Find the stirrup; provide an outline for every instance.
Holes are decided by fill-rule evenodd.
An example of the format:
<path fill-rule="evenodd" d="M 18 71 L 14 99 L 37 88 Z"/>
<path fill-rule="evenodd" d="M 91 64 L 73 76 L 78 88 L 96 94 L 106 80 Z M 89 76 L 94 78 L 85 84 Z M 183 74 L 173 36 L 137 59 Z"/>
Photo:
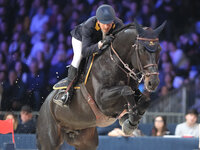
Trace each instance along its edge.
<path fill-rule="evenodd" d="M 69 105 L 71 102 L 69 94 L 69 92 L 66 93 L 66 94 L 61 97 L 61 99 L 63 102 L 63 106 L 69 106 Z"/>
<path fill-rule="evenodd" d="M 60 90 L 53 98 L 53 102 L 62 107 L 65 106 L 63 107 L 67 107 L 69 103 L 66 103 L 69 97 L 69 93 L 68 91 L 67 94 L 65 90 Z"/>
<path fill-rule="evenodd" d="M 58 105 L 64 107 L 62 106 L 67 107 L 68 107 L 70 103 L 69 97 L 69 93 L 67 91 L 67 93 L 63 95 L 60 99 L 53 99 L 54 103 L 56 103 Z M 69 102 L 68 103 L 68 101 L 69 101 Z"/>

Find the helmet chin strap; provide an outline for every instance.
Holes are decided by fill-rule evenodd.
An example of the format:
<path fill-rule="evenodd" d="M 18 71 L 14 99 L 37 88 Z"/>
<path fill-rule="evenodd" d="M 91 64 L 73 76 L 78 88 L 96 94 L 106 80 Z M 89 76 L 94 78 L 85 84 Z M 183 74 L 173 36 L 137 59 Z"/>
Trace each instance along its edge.
<path fill-rule="evenodd" d="M 102 39 L 104 39 L 106 35 L 106 33 L 101 30 L 102 32 Z"/>

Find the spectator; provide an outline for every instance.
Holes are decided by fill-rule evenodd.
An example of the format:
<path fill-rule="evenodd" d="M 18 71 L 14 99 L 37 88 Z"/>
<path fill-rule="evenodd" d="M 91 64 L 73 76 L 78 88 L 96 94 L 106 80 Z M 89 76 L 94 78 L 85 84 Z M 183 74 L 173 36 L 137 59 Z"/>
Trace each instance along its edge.
<path fill-rule="evenodd" d="M 14 70 L 16 71 L 17 75 L 17 76 L 20 80 L 24 82 L 25 81 L 27 77 L 28 67 L 20 61 L 17 61 L 15 64 Z"/>
<path fill-rule="evenodd" d="M 154 136 L 160 136 L 169 135 L 170 133 L 168 129 L 167 128 L 166 118 L 163 116 L 156 116 L 154 120 L 154 124 L 151 135 Z"/>
<path fill-rule="evenodd" d="M 18 125 L 18 122 L 17 117 L 13 114 L 15 113 L 9 112 L 7 112 L 4 116 L 4 120 L 12 119 L 13 121 L 13 127 L 15 133 Z"/>
<path fill-rule="evenodd" d="M 33 16 L 30 27 L 30 30 L 33 35 L 37 33 L 41 33 L 43 28 L 42 29 L 43 23 L 44 25 L 47 21 L 48 23 L 49 17 L 45 14 L 45 10 L 44 6 L 41 5 L 38 9 L 37 13 Z"/>
<path fill-rule="evenodd" d="M 153 24 L 156 23 L 151 20 L 154 18 L 154 20 L 157 20 L 156 16 L 151 13 L 151 9 L 149 5 L 145 4 L 143 5 L 142 6 L 141 11 L 139 15 L 137 16 L 137 20 L 144 26 L 152 27 L 151 26 L 151 22 L 152 24 L 153 22 L 152 26 L 156 26 L 154 25 Z"/>
<path fill-rule="evenodd" d="M 3 91 L 2 101 L 1 104 L 2 110 L 20 110 L 20 108 L 24 101 L 25 87 L 25 86 L 22 81 L 18 78 L 17 79 L 17 74 L 14 70 L 10 70 L 12 71 L 9 71 L 9 79 L 3 86 L 4 90 Z"/>
<path fill-rule="evenodd" d="M 183 137 L 184 136 L 188 136 L 199 137 L 199 127 L 197 123 L 198 115 L 198 113 L 196 109 L 191 109 L 190 111 L 189 109 L 185 116 L 186 121 L 180 124 L 178 124 L 175 130 L 175 135 Z"/>
<path fill-rule="evenodd" d="M 37 13 L 38 9 L 42 4 L 42 1 L 40 0 L 33 0 L 33 1 L 30 5 L 31 7 L 29 11 L 29 18 L 33 18 L 33 16 Z"/>
<path fill-rule="evenodd" d="M 67 72 L 67 68 L 65 67 L 67 67 L 66 58 L 66 52 L 63 50 L 58 49 L 56 52 L 56 53 L 52 59 L 51 64 L 51 65 L 48 76 L 49 81 L 49 85 L 52 87 L 55 83 L 62 79 L 67 73 L 65 72 Z"/>
<path fill-rule="evenodd" d="M 126 12 L 125 17 L 125 24 L 132 23 L 134 18 L 135 18 L 137 14 L 137 10 L 138 6 L 136 2 L 132 2 L 130 3 L 126 1 L 123 1 L 122 4 L 130 10 Z"/>
<path fill-rule="evenodd" d="M 170 87 L 170 83 L 172 86 L 173 79 L 172 79 L 175 75 L 175 74 L 172 63 L 168 62 L 165 62 L 162 67 L 164 67 L 158 72 L 160 72 L 159 76 L 160 80 L 159 90 L 162 86 L 166 86 L 167 83 L 168 87 Z M 169 77 L 166 77 L 167 76 Z"/>
<path fill-rule="evenodd" d="M 27 62 L 30 51 L 28 45 L 24 40 L 20 45 L 19 50 L 21 54 L 21 61 L 26 64 L 28 64 L 28 62 Z"/>
<path fill-rule="evenodd" d="M 31 40 L 31 43 L 34 44 L 38 41 L 37 40 L 38 35 L 36 35 L 44 32 L 43 30 L 43 28 L 44 30 L 43 25 L 49 21 L 49 15 L 48 17 L 45 13 L 45 9 L 44 6 L 41 5 L 38 9 L 36 14 L 34 15 L 36 16 L 33 16 L 30 27 L 30 31 L 33 36 Z"/>
<path fill-rule="evenodd" d="M 52 4 L 47 3 L 52 6 L 49 6 L 50 19 L 49 20 L 50 26 L 51 28 L 55 28 L 55 27 L 57 23 L 57 17 L 59 13 L 60 10 L 58 5 L 53 3 L 52 1 Z M 52 0 L 48 1 L 50 2 Z"/>
<path fill-rule="evenodd" d="M 165 96 L 168 94 L 169 90 L 167 87 L 168 86 L 162 86 L 160 90 L 159 96 L 162 96 L 160 97 Z"/>
<path fill-rule="evenodd" d="M 190 34 L 184 34 L 179 37 L 179 46 L 183 51 L 185 55 L 186 55 L 188 59 L 189 58 L 191 65 L 198 65 L 200 61 L 199 60 L 200 53 L 199 50 L 200 50 L 199 37 L 196 33 L 192 33 Z"/>
<path fill-rule="evenodd" d="M 21 114 L 20 118 L 21 117 L 20 121 L 17 127 L 16 133 L 19 133 L 30 134 L 30 133 L 34 134 L 36 130 L 36 122 L 33 118 L 32 111 L 30 107 L 31 106 L 25 105 L 21 108 L 20 116 Z"/>
<path fill-rule="evenodd" d="M 9 47 L 9 52 L 10 54 L 18 50 L 20 41 L 20 33 L 19 32 L 15 32 L 12 38 L 12 42 Z"/>
<path fill-rule="evenodd" d="M 19 11 L 16 17 L 16 19 L 17 21 L 22 23 L 22 27 L 24 31 L 24 33 L 28 33 L 30 24 L 30 18 L 28 17 L 27 8 L 26 10 L 25 6 L 21 6 L 19 9 Z"/>
<path fill-rule="evenodd" d="M 36 57 L 38 64 L 39 70 L 43 70 L 45 74 L 47 71 L 47 64 L 45 60 L 44 53 L 43 51 L 39 51 L 36 53 Z"/>
<path fill-rule="evenodd" d="M 164 81 L 165 81 L 165 85 L 169 91 L 170 91 L 174 89 L 173 84 L 173 76 L 169 73 L 168 72 L 165 76 Z"/>
<path fill-rule="evenodd" d="M 6 71 L 1 71 L 0 69 L 0 84 L 3 85 L 5 84 L 7 78 L 6 77 L 7 75 Z"/>
<path fill-rule="evenodd" d="M 0 70 L 2 71 L 6 71 L 7 70 L 6 57 L 7 56 L 3 55 L 5 54 L 0 51 Z"/>
<path fill-rule="evenodd" d="M 47 22 L 48 23 L 44 23 L 42 27 L 43 27 L 43 32 L 46 36 L 46 41 L 51 42 L 53 38 L 55 33 L 53 33 L 55 32 L 51 30 L 50 27 L 49 23 Z"/>
<path fill-rule="evenodd" d="M 47 61 L 49 64 L 53 56 L 53 47 L 49 42 L 45 42 L 44 45 L 43 50 L 46 63 Z"/>
<path fill-rule="evenodd" d="M 169 51 L 170 51 L 169 53 L 173 64 L 176 68 L 186 70 L 188 67 L 188 59 L 185 55 L 181 49 L 177 49 L 175 42 L 169 42 Z"/>
<path fill-rule="evenodd" d="M 8 24 L 4 21 L 3 20 L 0 24 L 0 41 L 5 41 L 3 40 L 8 41 L 9 41 L 11 37 L 10 33 L 8 31 Z"/>
<path fill-rule="evenodd" d="M 37 52 L 39 51 L 43 51 L 46 38 L 46 35 L 43 33 L 39 33 L 41 34 L 37 34 L 40 36 L 36 39 L 40 39 L 36 42 L 35 42 L 32 48 L 27 61 L 27 63 L 29 66 L 31 61 L 34 57 L 36 59 Z"/>
<path fill-rule="evenodd" d="M 42 98 L 45 91 L 45 78 L 44 73 L 41 69 L 40 71 L 39 68 L 38 63 L 36 59 L 33 59 L 31 62 L 29 67 L 30 71 L 27 75 L 27 80 L 25 82 L 27 88 L 26 95 L 26 104 L 28 104 L 35 110 L 39 110 L 42 102 Z"/>
<path fill-rule="evenodd" d="M 18 50 L 15 51 L 10 54 L 10 59 L 8 61 L 8 69 L 10 70 L 14 69 L 16 62 L 21 60 L 20 53 Z"/>
<path fill-rule="evenodd" d="M 8 54 L 8 48 L 9 50 L 8 46 L 9 48 L 8 43 L 7 41 L 2 41 L 0 45 L 0 50 L 3 54 L 4 53 L 5 56 L 9 55 Z"/>

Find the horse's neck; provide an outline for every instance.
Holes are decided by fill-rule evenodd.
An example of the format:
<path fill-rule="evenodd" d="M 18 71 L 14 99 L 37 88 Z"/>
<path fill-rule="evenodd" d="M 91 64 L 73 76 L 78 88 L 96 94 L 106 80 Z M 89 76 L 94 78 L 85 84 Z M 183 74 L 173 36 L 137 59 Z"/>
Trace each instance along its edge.
<path fill-rule="evenodd" d="M 92 78 L 94 78 L 94 80 L 98 81 L 99 84 L 110 86 L 119 84 L 122 82 L 126 82 L 127 80 L 127 76 L 122 69 L 119 68 L 120 65 L 123 69 L 124 67 L 120 61 L 121 58 L 126 64 L 130 64 L 131 54 L 131 47 L 134 42 L 134 32 L 132 29 L 128 29 L 120 31 L 117 35 L 116 33 L 116 37 L 113 43 L 113 47 L 119 55 L 120 59 L 112 52 L 111 47 L 107 48 L 101 55 L 96 58 L 95 58 L 92 70 Z M 113 58 L 114 60 L 111 59 Z M 111 56 L 112 54 L 112 58 Z"/>
<path fill-rule="evenodd" d="M 133 28 L 125 28 L 125 29 L 116 34 L 116 37 L 113 43 L 113 47 L 114 49 L 118 54 L 121 59 L 127 64 L 131 63 L 130 62 L 130 57 L 133 52 L 132 46 L 134 45 L 136 37 L 136 30 Z"/>

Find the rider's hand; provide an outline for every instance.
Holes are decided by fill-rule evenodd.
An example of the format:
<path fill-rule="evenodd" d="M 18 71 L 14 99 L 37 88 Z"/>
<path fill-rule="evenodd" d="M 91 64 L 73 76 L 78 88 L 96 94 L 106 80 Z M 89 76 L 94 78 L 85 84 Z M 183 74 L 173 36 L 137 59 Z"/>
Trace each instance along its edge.
<path fill-rule="evenodd" d="M 114 40 L 114 36 L 110 35 L 106 35 L 104 39 L 102 40 L 103 46 L 102 47 L 105 45 L 110 45 L 110 43 Z"/>
<path fill-rule="evenodd" d="M 113 41 L 114 37 L 115 36 L 109 35 L 105 36 L 105 38 L 103 40 L 99 41 L 98 46 L 100 50 L 104 50 L 109 47 L 110 43 Z"/>
<path fill-rule="evenodd" d="M 105 44 L 107 45 L 103 45 L 101 48 L 102 51 L 108 48 L 110 44 Z"/>

